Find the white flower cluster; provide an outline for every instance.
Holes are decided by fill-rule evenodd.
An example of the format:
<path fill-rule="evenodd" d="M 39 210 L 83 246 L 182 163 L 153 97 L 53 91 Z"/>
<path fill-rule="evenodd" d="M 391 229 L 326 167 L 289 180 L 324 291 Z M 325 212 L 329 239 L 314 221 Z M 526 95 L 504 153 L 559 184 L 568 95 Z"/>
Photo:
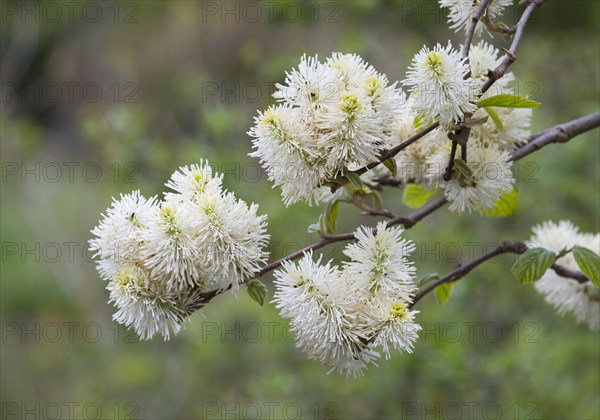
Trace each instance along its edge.
<path fill-rule="evenodd" d="M 329 262 L 313 261 L 312 254 L 308 253 L 297 263 L 285 262 L 281 270 L 275 272 L 276 291 L 274 301 L 282 316 L 289 319 L 299 347 L 311 358 L 317 360 L 342 374 L 357 376 L 371 363 L 375 364 L 380 355 L 376 348 L 381 348 L 388 359 L 392 350 L 411 352 L 421 327 L 412 320 L 417 312 L 407 309 L 416 288 L 414 280 L 415 268 L 407 258 L 415 249 L 414 242 L 401 238 L 402 228 L 388 228 L 382 221 L 375 229 L 361 227 L 355 232 L 356 243 L 348 245 L 344 252 L 351 260 L 336 267 Z"/>
<path fill-rule="evenodd" d="M 255 124 L 248 133 L 252 137 L 255 150 L 250 156 L 259 158 L 273 184 L 281 187 L 284 201 L 287 205 L 300 200 L 310 203 L 318 200 L 318 188 L 340 175 L 374 161 L 382 150 L 389 147 L 393 125 L 403 99 L 395 83 L 390 85 L 388 79 L 357 55 L 335 53 L 323 63 L 316 57 L 303 56 L 298 67 L 287 74 L 285 85 L 278 84 L 274 97 L 281 103 L 269 108 L 255 117 Z"/>
<path fill-rule="evenodd" d="M 427 159 L 441 147 L 450 142 L 445 130 L 438 128 L 404 149 L 395 157 L 397 169 L 396 177 L 401 181 L 407 183 L 427 184 L 429 182 L 427 178 Z M 422 128 L 422 127 L 414 121 L 418 122 L 417 115 L 413 110 L 411 105 L 412 99 L 408 99 L 407 107 L 403 108 L 398 117 L 394 129 L 394 138 L 397 144 L 412 136 L 415 132 Z"/>
<path fill-rule="evenodd" d="M 176 171 L 166 185 L 174 191 L 166 193 L 163 202 L 154 197 L 146 200 L 137 190 L 115 200 L 92 232 L 96 238 L 90 240 L 90 249 L 95 252 L 98 270 L 102 278 L 108 281 L 107 288 L 110 292 L 110 300 L 119 308 L 113 317 L 115 321 L 132 327 L 142 339 L 148 339 L 158 333 L 167 338 L 179 331 L 182 321 L 197 307 L 199 294 L 217 290 L 236 289 L 242 281 L 257 272 L 268 256 L 265 249 L 268 239 L 266 232 L 266 216 L 257 216 L 257 204 L 248 205 L 222 188 L 222 176 L 213 174 L 208 162 L 198 165 L 185 166 Z"/>
<path fill-rule="evenodd" d="M 447 46 L 443 47 L 439 44 L 432 50 L 425 47 L 414 57 L 403 84 L 411 89 L 412 109 L 425 124 L 438 121 L 443 128 L 448 130 L 467 113 L 473 113 L 477 108 L 474 101 L 481 84 L 474 78 L 464 78 L 469 72 L 469 65 L 453 47 L 449 41 Z"/>
<path fill-rule="evenodd" d="M 482 124 L 472 127 L 467 148 L 467 165 L 472 173 L 467 178 L 455 168 L 453 176 L 449 181 L 444 181 L 442 177 L 450 159 L 450 145 L 446 128 L 441 127 L 433 131 L 409 146 L 396 156 L 397 169 L 397 177 L 400 181 L 422 184 L 427 188 L 436 186 L 444 189 L 445 196 L 451 203 L 450 209 L 454 211 L 477 210 L 482 211 L 492 209 L 499 198 L 513 188 L 514 180 L 511 170 L 510 153 L 526 142 L 530 135 L 531 109 L 507 108 L 494 108 L 502 123 L 501 131 L 490 117 Z M 436 119 L 436 106 L 442 110 L 443 105 L 431 104 L 429 108 L 422 109 L 413 91 L 404 108 L 399 112 L 393 135 L 396 145 L 405 140 L 430 121 L 424 121 L 423 115 L 430 110 L 426 119 Z M 472 80 L 480 87 L 485 80 L 487 72 L 496 67 L 501 59 L 498 49 L 482 41 L 470 48 L 468 69 L 460 72 L 470 71 Z M 495 85 L 495 90 L 486 92 L 484 97 L 505 93 L 513 93 L 509 86 L 510 82 L 514 81 L 514 74 L 508 73 Z M 423 86 L 427 86 L 426 79 L 434 77 L 425 71 L 419 75 L 413 74 L 413 78 L 421 78 Z M 485 118 L 487 114 L 485 110 L 476 110 L 473 115 L 473 119 Z M 461 81 L 457 79 L 453 86 L 460 86 Z M 441 98 L 443 95 L 433 95 L 429 98 Z M 461 157 L 458 151 L 455 158 Z M 437 54 L 444 54 L 442 49 Z"/>
<path fill-rule="evenodd" d="M 443 176 L 449 161 L 452 148 L 447 144 L 428 157 L 427 161 L 428 165 L 427 173 L 428 179 L 444 187 L 444 195 L 451 203 L 449 207 L 451 211 L 461 212 L 475 209 L 481 211 L 490 210 L 494 208 L 497 201 L 504 193 L 508 193 L 513 189 L 514 179 L 511 169 L 512 165 L 509 161 L 510 155 L 493 144 L 487 146 L 478 141 L 470 140 L 467 145 L 468 162 L 466 164 L 469 173 L 465 174 L 454 164 L 452 177 L 447 181 L 443 181 Z"/>
<path fill-rule="evenodd" d="M 543 277 L 534 283 L 536 290 L 545 296 L 546 301 L 555 307 L 561 315 L 568 313 L 573 313 L 578 323 L 585 323 L 591 329 L 596 331 L 600 329 L 600 289 L 590 282 L 580 283 L 573 279 L 562 277 L 552 270 L 547 270 Z M 575 245 L 587 248 L 600 256 L 600 234 L 582 233 L 571 222 L 564 220 L 557 223 L 548 221 L 533 228 L 533 234 L 531 238 L 530 247 L 542 247 L 554 252 L 558 255 L 569 250 Z M 557 258 L 556 263 L 573 270 L 580 270 L 571 252 L 569 252 Z"/>
<path fill-rule="evenodd" d="M 403 84 L 410 89 L 409 95 L 389 83 L 386 77 L 355 55 L 335 53 L 323 64 L 315 57 L 302 57 L 300 65 L 287 74 L 285 85 L 278 84 L 274 96 L 281 103 L 259 113 L 249 133 L 253 138 L 254 156 L 259 158 L 271 181 L 282 189 L 285 205 L 301 200 L 310 204 L 334 199 L 327 187 L 337 177 L 374 161 L 383 150 L 397 145 L 436 120 L 440 126 L 396 155 L 396 178 L 402 182 L 423 184 L 426 188 L 439 187 L 443 189 L 453 211 L 477 210 L 484 212 L 493 208 L 502 195 L 512 191 L 514 180 L 511 170 L 510 153 L 526 142 L 530 134 L 531 109 L 507 108 L 494 108 L 501 125 L 488 116 L 487 111 L 476 106 L 476 100 L 503 93 L 512 93 L 510 86 L 515 76 L 509 72 L 482 96 L 481 89 L 489 71 L 501 62 L 499 50 L 482 41 L 470 48 L 469 60 L 464 60 L 449 42 L 445 48 L 438 44 L 432 51 L 425 47 L 415 56 Z M 471 128 L 466 162 L 471 172 L 467 177 L 455 167 L 451 179 L 444 181 L 442 176 L 450 160 L 448 132 L 466 115 L 483 122 Z M 368 183 L 378 176 L 390 175 L 381 165 L 377 170 L 361 175 L 362 179 Z"/>
<path fill-rule="evenodd" d="M 466 31 L 473 18 L 475 12 L 481 4 L 480 0 L 439 0 L 440 7 L 449 9 L 448 21 L 450 24 L 450 28 L 458 31 L 462 29 Z M 489 0 L 485 15 L 492 20 L 493 20 L 500 16 L 505 8 L 513 3 L 513 0 Z M 483 25 L 477 25 L 476 30 L 477 35 L 481 33 Z"/>

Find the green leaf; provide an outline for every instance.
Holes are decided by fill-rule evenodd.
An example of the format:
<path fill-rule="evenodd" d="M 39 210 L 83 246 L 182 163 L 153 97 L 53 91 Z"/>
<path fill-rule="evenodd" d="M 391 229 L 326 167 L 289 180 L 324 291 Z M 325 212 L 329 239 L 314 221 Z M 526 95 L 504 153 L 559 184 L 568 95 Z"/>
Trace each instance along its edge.
<path fill-rule="evenodd" d="M 352 185 L 359 189 L 363 188 L 363 184 L 362 180 L 359 175 L 353 172 L 349 172 L 346 176 L 346 177 Z"/>
<path fill-rule="evenodd" d="M 502 122 L 499 117 L 496 111 L 491 107 L 484 107 L 485 110 L 491 118 L 500 132 L 504 132 L 504 128 Z"/>
<path fill-rule="evenodd" d="M 575 245 L 572 250 L 573 255 L 581 271 L 596 287 L 600 287 L 600 256 L 589 249 Z"/>
<path fill-rule="evenodd" d="M 465 122 L 465 126 L 471 128 L 475 127 L 476 126 L 483 125 L 486 121 L 487 123 L 488 117 L 486 116 L 478 118 L 466 118 Z"/>
<path fill-rule="evenodd" d="M 520 96 L 508 94 L 500 94 L 478 101 L 477 104 L 478 107 L 483 108 L 493 106 L 497 107 L 520 108 L 537 108 L 540 104 L 539 102 Z"/>
<path fill-rule="evenodd" d="M 416 115 L 413 121 L 413 127 L 416 129 L 418 129 L 423 126 L 422 125 L 423 121 L 421 116 L 420 115 Z"/>
<path fill-rule="evenodd" d="M 379 192 L 373 190 L 371 194 L 372 194 L 372 197 L 373 209 L 378 211 L 383 209 L 383 201 L 382 197 L 379 193 Z"/>
<path fill-rule="evenodd" d="M 439 279 L 440 277 L 438 273 L 431 273 L 426 275 L 425 275 L 416 280 L 416 284 L 420 287 L 431 281 Z"/>
<path fill-rule="evenodd" d="M 433 191 L 429 191 L 425 189 L 419 184 L 407 184 L 403 192 L 402 200 L 404 204 L 411 208 L 418 208 L 424 205 L 428 199 L 433 193 Z"/>
<path fill-rule="evenodd" d="M 521 284 L 527 284 L 535 282 L 541 278 L 548 268 L 550 268 L 556 259 L 556 254 L 543 248 L 534 248 L 528 250 L 519 257 L 511 269 L 512 272 Z"/>
<path fill-rule="evenodd" d="M 448 282 L 438 285 L 434 290 L 434 291 L 436 298 L 440 304 L 443 304 L 449 301 L 451 296 L 451 292 L 454 285 L 454 283 L 452 282 Z"/>
<path fill-rule="evenodd" d="M 397 164 L 395 159 L 393 158 L 391 158 L 384 161 L 383 162 L 384 166 L 389 169 L 393 177 L 394 176 L 395 176 L 397 172 Z"/>
<path fill-rule="evenodd" d="M 319 217 L 319 223 L 318 221 L 319 228 L 317 231 L 317 233 L 321 236 L 325 231 L 326 233 L 326 227 L 325 218 L 323 214 L 322 213 Z"/>
<path fill-rule="evenodd" d="M 336 230 L 336 220 L 340 205 L 338 200 L 333 202 L 329 203 L 326 209 L 325 214 L 325 225 L 327 233 L 334 233 Z"/>
<path fill-rule="evenodd" d="M 518 191 L 514 188 L 509 192 L 504 194 L 494 203 L 494 207 L 490 209 L 480 208 L 481 212 L 484 216 L 493 217 L 504 217 L 513 215 L 516 211 L 518 202 Z"/>
<path fill-rule="evenodd" d="M 472 178 L 473 174 L 472 171 L 466 162 L 462 159 L 458 158 L 454 159 L 454 164 L 457 169 L 461 172 L 464 177 L 468 179 Z"/>
<path fill-rule="evenodd" d="M 250 281 L 247 285 L 247 289 L 248 293 L 251 298 L 262 306 L 264 303 L 267 292 L 266 286 L 260 281 L 255 279 Z"/>
<path fill-rule="evenodd" d="M 418 131 L 420 131 L 425 128 L 435 123 L 437 119 L 426 119 L 425 115 L 421 114 L 416 116 L 413 121 L 413 127 Z"/>

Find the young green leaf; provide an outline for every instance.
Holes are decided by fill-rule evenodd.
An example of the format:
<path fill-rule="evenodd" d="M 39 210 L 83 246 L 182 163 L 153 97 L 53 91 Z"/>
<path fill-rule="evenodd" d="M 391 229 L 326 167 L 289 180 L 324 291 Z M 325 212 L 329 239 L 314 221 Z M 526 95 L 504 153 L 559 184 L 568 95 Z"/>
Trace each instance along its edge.
<path fill-rule="evenodd" d="M 267 292 L 266 286 L 260 281 L 255 279 L 250 281 L 247 285 L 247 289 L 248 293 L 251 298 L 262 306 L 264 303 Z"/>
<path fill-rule="evenodd" d="M 402 200 L 404 204 L 411 208 L 418 208 L 424 205 L 428 199 L 433 193 L 433 191 L 429 191 L 425 189 L 419 184 L 407 184 L 404 189 L 402 197 Z"/>
<path fill-rule="evenodd" d="M 319 228 L 317 231 L 317 232 L 321 237 L 326 231 L 327 233 L 327 226 L 326 228 L 325 218 L 323 214 L 322 213 L 319 217 L 319 223 L 318 221 Z"/>
<path fill-rule="evenodd" d="M 364 186 L 362 180 L 359 175 L 353 172 L 349 172 L 346 176 L 350 183 L 358 189 L 360 189 Z"/>
<path fill-rule="evenodd" d="M 581 271 L 596 287 L 600 287 L 600 256 L 589 249 L 575 245 L 572 250 L 573 255 Z"/>
<path fill-rule="evenodd" d="M 470 179 L 473 175 L 472 171 L 468 165 L 464 160 L 457 158 L 458 159 L 454 159 L 454 164 L 456 168 L 460 171 L 465 178 Z"/>
<path fill-rule="evenodd" d="M 478 101 L 477 104 L 478 107 L 483 108 L 493 106 L 497 107 L 520 108 L 534 108 L 539 107 L 540 103 L 536 101 L 520 96 L 508 94 L 500 94 Z"/>
<path fill-rule="evenodd" d="M 384 166 L 391 172 L 392 176 L 395 176 L 397 172 L 397 164 L 395 159 L 393 158 L 391 158 L 384 161 L 383 162 Z"/>
<path fill-rule="evenodd" d="M 413 127 L 416 129 L 418 129 L 422 127 L 423 125 L 422 117 L 418 115 L 414 117 L 413 123 Z"/>
<path fill-rule="evenodd" d="M 501 120 L 496 111 L 491 107 L 486 107 L 484 108 L 500 132 L 504 132 L 504 128 Z"/>
<path fill-rule="evenodd" d="M 379 211 L 383 209 L 383 201 L 382 197 L 379 193 L 378 191 L 373 190 L 371 193 L 372 201 L 373 205 L 372 206 L 374 210 Z"/>
<path fill-rule="evenodd" d="M 448 282 L 438 285 L 434 290 L 434 291 L 436 298 L 440 304 L 443 304 L 449 301 L 451 296 L 451 292 L 454 285 L 454 283 L 452 282 Z"/>
<path fill-rule="evenodd" d="M 334 233 L 336 230 L 336 222 L 337 216 L 339 209 L 339 201 L 336 201 L 329 203 L 326 209 L 325 214 L 325 225 L 327 233 Z"/>
<path fill-rule="evenodd" d="M 514 188 L 509 192 L 504 194 L 494 203 L 494 207 L 490 209 L 481 209 L 481 213 L 485 216 L 492 217 L 504 217 L 513 215 L 516 211 L 518 202 L 518 191 Z"/>
<path fill-rule="evenodd" d="M 487 123 L 488 117 L 486 116 L 478 118 L 466 118 L 465 122 L 465 126 L 468 127 L 472 128 L 479 125 L 483 125 L 486 121 Z"/>
<path fill-rule="evenodd" d="M 527 284 L 535 282 L 541 278 L 548 268 L 550 268 L 556 259 L 556 254 L 544 248 L 534 248 L 528 250 L 519 257 L 511 269 L 512 272 L 521 284 Z"/>

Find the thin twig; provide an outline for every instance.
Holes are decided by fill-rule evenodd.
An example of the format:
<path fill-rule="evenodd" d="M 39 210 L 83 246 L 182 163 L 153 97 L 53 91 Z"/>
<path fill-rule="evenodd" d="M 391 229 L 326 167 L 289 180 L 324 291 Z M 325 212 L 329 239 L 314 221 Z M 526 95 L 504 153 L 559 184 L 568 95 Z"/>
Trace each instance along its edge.
<path fill-rule="evenodd" d="M 302 249 L 269 264 L 262 268 L 255 276 L 255 278 L 259 277 L 281 266 L 284 262 L 294 260 L 311 251 L 319 249 L 336 242 L 352 240 L 354 239 L 354 233 L 345 233 L 347 234 L 327 235 L 325 236 L 319 241 Z"/>
<path fill-rule="evenodd" d="M 512 42 L 503 60 L 495 69 L 488 72 L 488 78 L 483 85 L 481 91 L 483 95 L 497 80 L 503 77 L 510 65 L 516 61 L 516 51 L 520 43 L 524 29 L 534 9 L 542 4 L 544 0 L 530 0 L 519 21 L 515 26 L 515 31 Z"/>
<path fill-rule="evenodd" d="M 564 143 L 568 141 L 573 137 L 596 128 L 600 126 L 600 112 L 594 113 L 551 128 L 543 131 L 540 135 L 534 135 L 532 140 L 514 152 L 510 160 L 515 161 L 520 159 L 552 143 Z"/>
<path fill-rule="evenodd" d="M 452 177 L 452 173 L 454 165 L 454 161 L 457 149 L 457 143 L 456 141 L 452 141 L 450 155 L 448 163 L 443 175 L 444 182 L 445 181 L 449 181 Z"/>
<path fill-rule="evenodd" d="M 481 17 L 481 22 L 485 25 L 488 30 L 498 33 L 505 37 L 509 36 L 514 34 L 516 30 L 515 26 L 510 27 L 500 24 L 496 24 L 490 20 L 487 16 Z"/>
<path fill-rule="evenodd" d="M 432 124 L 398 145 L 393 148 L 388 150 L 381 154 L 378 160 L 367 165 L 354 171 L 352 171 L 358 175 L 361 175 L 370 170 L 389 159 L 392 158 L 400 152 L 435 129 L 439 126 L 439 122 L 435 122 L 437 123 Z"/>
<path fill-rule="evenodd" d="M 418 292 L 409 306 L 412 308 L 415 304 L 441 284 L 455 282 L 463 278 L 475 268 L 490 259 L 502 254 L 508 253 L 521 254 L 525 252 L 528 248 L 526 244 L 518 241 L 505 242 L 495 248 L 491 251 L 466 264 L 459 267 L 435 281 L 429 284 Z M 556 273 L 564 277 L 571 278 L 581 283 L 589 281 L 589 279 L 580 272 L 576 271 L 555 263 L 551 267 Z"/>
<path fill-rule="evenodd" d="M 361 198 L 354 195 L 352 199 L 342 199 L 338 201 L 349 203 L 352 204 L 364 212 L 361 213 L 371 216 L 379 216 L 389 218 L 393 218 L 397 216 L 389 211 L 385 209 L 377 210 L 368 206 Z"/>
<path fill-rule="evenodd" d="M 475 12 L 473 16 L 470 24 L 468 28 L 464 45 L 463 44 L 462 55 L 463 59 L 468 60 L 469 52 L 476 30 L 476 28 L 484 12 L 487 7 L 489 0 L 483 0 Z"/>
<path fill-rule="evenodd" d="M 383 186 L 388 186 L 397 187 L 401 186 L 405 184 L 405 182 L 396 178 L 392 176 L 381 176 L 383 177 L 378 177 L 374 178 L 374 180 L 375 184 L 371 187 L 381 190 L 382 185 Z"/>
<path fill-rule="evenodd" d="M 427 204 L 408 216 L 397 216 L 392 219 L 388 221 L 387 226 L 390 227 L 396 225 L 401 225 L 405 228 L 408 229 L 414 226 L 415 224 L 434 212 L 445 205 L 448 201 L 443 197 L 431 202 Z"/>

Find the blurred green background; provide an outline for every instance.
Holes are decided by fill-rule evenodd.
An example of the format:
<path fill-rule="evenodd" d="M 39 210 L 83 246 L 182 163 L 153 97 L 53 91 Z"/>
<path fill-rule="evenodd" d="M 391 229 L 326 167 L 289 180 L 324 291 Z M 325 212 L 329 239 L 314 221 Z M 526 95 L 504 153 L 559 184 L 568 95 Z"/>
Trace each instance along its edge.
<path fill-rule="evenodd" d="M 317 240 L 305 230 L 323 209 L 297 204 L 286 209 L 251 157 L 248 130 L 257 111 L 271 104 L 270 92 L 305 52 L 326 57 L 333 51 L 356 52 L 393 80 L 402 80 L 411 58 L 424 44 L 461 42 L 462 34 L 450 33 L 435 1 L 211 2 L 207 1 L 1 2 L 2 109 L 0 114 L 2 166 L 1 201 L 1 386 L 2 418 L 421 418 L 600 419 L 600 335 L 557 315 L 531 287 L 519 286 L 509 272 L 514 257 L 506 256 L 479 268 L 456 286 L 450 303 L 440 306 L 431 295 L 418 304 L 418 320 L 425 329 L 412 355 L 396 355 L 359 379 L 341 378 L 300 354 L 273 306 L 258 307 L 246 294 L 219 297 L 188 323 L 183 333 L 170 341 L 138 342 L 132 334 L 112 323 L 107 293 L 85 249 L 90 232 L 113 196 L 139 188 L 147 196 L 163 192 L 163 184 L 178 166 L 207 159 L 226 173 L 227 187 L 268 214 L 274 259 Z M 445 208 L 405 234 L 417 243 L 417 273 L 443 272 L 484 252 L 487 245 L 504 240 L 529 238 L 531 226 L 548 219 L 570 219 L 586 231 L 599 231 L 600 134 L 597 129 L 564 145 L 549 147 L 516 165 L 521 199 L 517 216 L 501 219 L 451 214 Z M 600 1 L 548 1 L 537 11 L 524 36 L 513 70 L 518 77 L 518 91 L 544 103 L 534 112 L 533 125 L 535 131 L 598 110 L 600 87 Z M 342 208 L 340 232 L 376 222 L 349 208 Z M 400 192 L 394 189 L 384 192 L 385 207 L 400 213 L 409 211 L 400 204 Z M 327 258 L 340 258 L 343 244 L 323 250 Z M 505 22 L 513 24 L 521 9 L 516 6 L 505 13 Z M 491 40 L 498 47 L 507 46 L 500 38 Z"/>

